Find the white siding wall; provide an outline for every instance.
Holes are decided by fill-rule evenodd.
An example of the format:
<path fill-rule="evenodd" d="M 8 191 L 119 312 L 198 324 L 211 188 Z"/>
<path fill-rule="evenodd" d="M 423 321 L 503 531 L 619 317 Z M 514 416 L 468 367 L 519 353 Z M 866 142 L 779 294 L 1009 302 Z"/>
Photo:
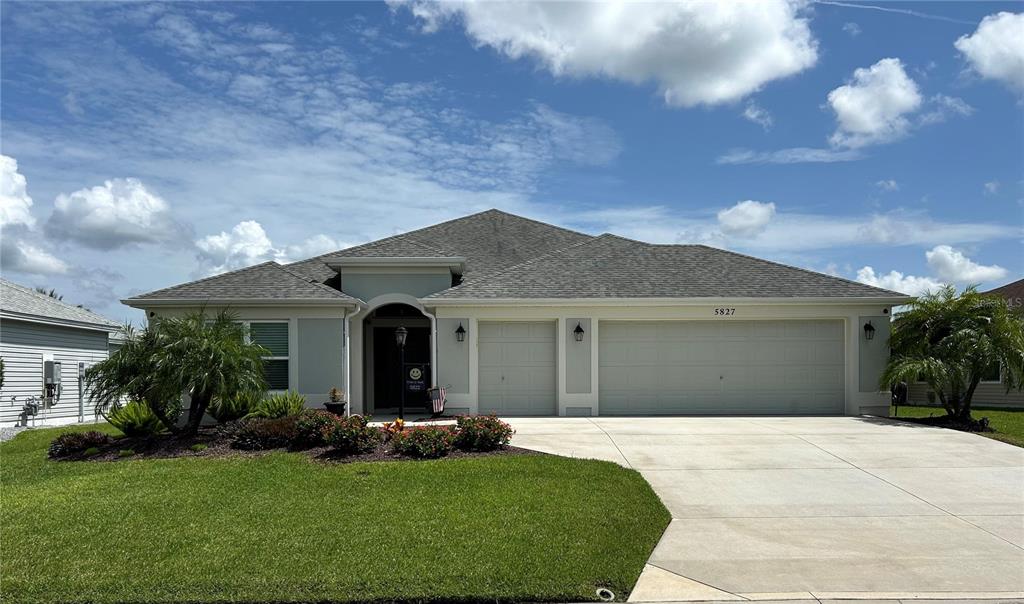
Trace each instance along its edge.
<path fill-rule="evenodd" d="M 61 362 L 62 392 L 60 400 L 51 408 L 39 414 L 35 421 L 59 420 L 68 418 L 77 419 L 79 412 L 78 362 L 85 362 L 86 368 L 106 358 L 108 354 L 108 332 L 56 326 L 4 319 L 0 325 L 0 352 L 5 364 L 5 381 L 0 393 L 0 424 L 7 425 L 19 421 L 24 402 L 29 396 L 42 396 L 43 355 L 52 355 L 52 360 Z M 94 416 L 91 402 L 86 395 L 84 402 L 86 420 L 92 420 Z"/>
<path fill-rule="evenodd" d="M 971 403 L 973 407 L 997 407 L 1024 408 L 1024 391 L 1014 389 L 1007 392 L 1005 384 L 1000 383 L 979 383 Z M 910 403 L 916 405 L 928 405 L 927 393 L 930 389 L 926 384 L 914 383 L 909 386 L 908 398 Z M 936 398 L 935 405 L 941 405 Z"/>

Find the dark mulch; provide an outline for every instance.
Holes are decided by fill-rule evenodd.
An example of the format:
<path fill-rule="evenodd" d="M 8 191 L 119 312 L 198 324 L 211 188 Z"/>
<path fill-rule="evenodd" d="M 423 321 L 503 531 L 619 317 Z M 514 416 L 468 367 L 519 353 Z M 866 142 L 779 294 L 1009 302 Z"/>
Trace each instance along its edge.
<path fill-rule="evenodd" d="M 393 452 L 388 444 L 384 443 L 372 451 L 366 453 L 354 455 L 347 455 L 326 447 L 311 449 L 304 451 L 319 461 L 334 463 L 372 462 L 387 461 L 416 460 L 420 459 L 397 454 Z M 455 448 L 447 455 L 440 459 L 458 459 L 480 457 L 516 455 L 549 455 L 545 453 L 512 446 L 505 446 L 496 450 L 480 452 L 474 451 L 463 451 Z"/>
<path fill-rule="evenodd" d="M 897 417 L 902 421 L 968 432 L 994 432 L 995 430 L 990 427 L 988 418 L 969 419 L 952 417 L 947 414 L 927 417 Z"/>
<path fill-rule="evenodd" d="M 57 458 L 58 461 L 98 461 L 103 462 L 186 457 L 254 457 L 285 449 L 250 451 L 231 448 L 231 434 L 218 426 L 201 428 L 196 436 L 182 436 L 170 434 L 163 434 L 148 438 L 123 436 L 114 438 L 109 444 L 101 446 L 98 453 L 88 456 L 79 453 Z M 393 453 L 388 443 L 383 443 L 372 451 L 360 454 L 343 454 L 329 447 L 319 447 L 290 451 L 305 454 L 318 461 L 326 463 L 341 463 L 415 460 L 417 459 Z M 546 455 L 539 452 L 511 446 L 505 446 L 493 451 L 479 452 L 454 449 L 442 459 L 457 459 L 479 457 L 517 455 Z M 206 445 L 205 449 L 196 452 L 190 448 L 197 444 Z M 124 450 L 133 450 L 134 454 L 123 458 L 119 453 Z"/>

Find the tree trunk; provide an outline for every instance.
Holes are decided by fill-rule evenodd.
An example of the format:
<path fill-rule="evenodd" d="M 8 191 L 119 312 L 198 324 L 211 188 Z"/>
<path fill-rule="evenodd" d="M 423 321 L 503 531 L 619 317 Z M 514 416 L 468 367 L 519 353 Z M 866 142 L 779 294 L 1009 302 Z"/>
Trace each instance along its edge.
<path fill-rule="evenodd" d="M 211 400 L 212 396 L 207 393 L 197 393 L 192 395 L 190 405 L 188 421 L 183 432 L 184 434 L 193 435 L 197 433 L 206 410 Z"/>
<path fill-rule="evenodd" d="M 168 431 L 175 434 L 179 433 L 181 430 L 176 424 L 176 422 L 170 419 L 159 406 L 151 404 L 147 400 L 147 405 Z"/>
<path fill-rule="evenodd" d="M 972 403 L 973 395 L 977 386 L 980 382 L 980 377 L 974 377 L 965 394 L 962 401 L 958 417 L 962 419 L 971 420 L 972 418 Z"/>

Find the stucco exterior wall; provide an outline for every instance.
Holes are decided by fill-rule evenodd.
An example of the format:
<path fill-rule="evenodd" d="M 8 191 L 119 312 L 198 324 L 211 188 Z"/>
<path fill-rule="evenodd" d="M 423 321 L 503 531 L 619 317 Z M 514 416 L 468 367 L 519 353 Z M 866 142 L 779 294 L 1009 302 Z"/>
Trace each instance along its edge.
<path fill-rule="evenodd" d="M 451 272 L 445 268 L 424 268 L 418 269 L 410 268 L 399 271 L 393 271 L 380 267 L 369 270 L 353 267 L 347 267 L 341 271 L 341 288 L 345 293 L 363 300 L 367 301 L 382 295 L 398 293 L 418 298 L 447 289 L 451 286 Z"/>
<path fill-rule="evenodd" d="M 591 330 L 591 320 L 587 318 L 570 318 L 563 323 L 566 330 L 565 338 L 566 394 L 589 394 L 591 390 L 591 376 L 592 372 L 591 359 L 591 350 L 594 341 L 592 337 L 587 337 Z M 584 331 L 583 341 L 576 343 L 574 331 L 578 324 Z"/>
<path fill-rule="evenodd" d="M 875 329 L 874 338 L 870 341 L 863 337 L 860 338 L 859 353 L 859 391 L 863 393 L 878 392 L 885 389 L 879 388 L 879 379 L 888 361 L 890 353 L 888 341 L 891 331 L 891 324 L 890 317 L 886 315 L 859 317 L 858 324 L 863 332 L 863 326 L 869 322 Z"/>
<path fill-rule="evenodd" d="M 465 341 L 458 342 L 455 333 L 460 323 L 465 330 L 469 322 L 468 318 L 450 318 L 437 320 L 437 354 L 439 366 L 437 372 L 439 384 L 445 386 L 449 394 L 469 394 L 469 353 L 470 347 L 468 333 Z"/>
<path fill-rule="evenodd" d="M 298 349 L 302 362 L 297 364 L 298 377 L 296 389 L 307 396 L 307 404 L 319 406 L 328 401 L 328 393 L 331 388 L 336 387 L 343 390 L 347 390 L 344 368 L 344 321 L 339 318 L 296 318 L 298 330 Z"/>

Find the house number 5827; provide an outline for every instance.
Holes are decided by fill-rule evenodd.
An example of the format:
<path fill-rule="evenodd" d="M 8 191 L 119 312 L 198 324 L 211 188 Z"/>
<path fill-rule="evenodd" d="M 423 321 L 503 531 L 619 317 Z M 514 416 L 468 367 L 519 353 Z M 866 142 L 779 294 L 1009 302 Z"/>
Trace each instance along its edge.
<path fill-rule="evenodd" d="M 727 316 L 734 315 L 737 309 L 734 308 L 715 308 L 713 313 L 717 316 Z"/>

